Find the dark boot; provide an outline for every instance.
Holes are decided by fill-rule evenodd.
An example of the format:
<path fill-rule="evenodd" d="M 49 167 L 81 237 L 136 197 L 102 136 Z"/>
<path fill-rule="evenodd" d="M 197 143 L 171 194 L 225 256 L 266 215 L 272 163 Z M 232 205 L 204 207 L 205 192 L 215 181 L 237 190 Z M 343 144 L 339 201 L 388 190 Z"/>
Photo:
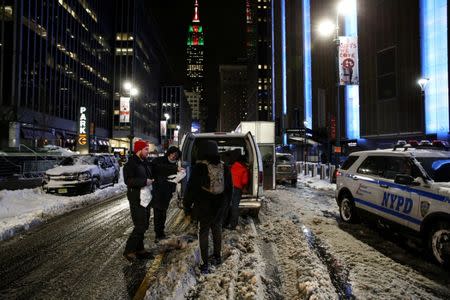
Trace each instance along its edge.
<path fill-rule="evenodd" d="M 148 251 L 144 250 L 141 250 L 141 251 L 136 252 L 136 257 L 139 259 L 153 259 L 154 257 L 152 253 Z"/>

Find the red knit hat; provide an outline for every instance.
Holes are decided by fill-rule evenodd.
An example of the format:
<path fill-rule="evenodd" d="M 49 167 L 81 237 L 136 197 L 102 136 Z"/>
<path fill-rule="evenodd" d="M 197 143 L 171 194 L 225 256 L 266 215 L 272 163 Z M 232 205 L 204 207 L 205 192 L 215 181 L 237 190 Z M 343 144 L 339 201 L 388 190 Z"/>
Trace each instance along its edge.
<path fill-rule="evenodd" d="M 143 140 L 137 140 L 134 144 L 134 153 L 137 153 L 143 149 L 149 146 L 148 142 L 147 142 Z"/>

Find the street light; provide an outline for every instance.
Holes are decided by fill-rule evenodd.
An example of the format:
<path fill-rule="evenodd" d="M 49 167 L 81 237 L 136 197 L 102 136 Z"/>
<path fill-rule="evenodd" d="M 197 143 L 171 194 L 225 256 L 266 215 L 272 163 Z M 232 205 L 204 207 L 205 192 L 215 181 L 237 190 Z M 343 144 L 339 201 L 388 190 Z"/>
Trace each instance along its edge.
<path fill-rule="evenodd" d="M 337 116 L 336 145 L 336 161 L 335 163 L 337 167 L 340 163 L 341 143 L 341 132 L 340 125 L 341 127 L 340 112 L 340 89 L 339 66 L 339 48 L 340 44 L 339 35 L 339 16 L 344 15 L 349 11 L 348 6 L 352 4 L 347 0 L 343 0 L 338 3 L 336 11 L 336 21 L 334 24 L 329 20 L 325 20 L 319 23 L 318 29 L 320 36 L 330 36 L 334 33 L 334 37 L 333 41 L 335 44 L 336 50 L 335 59 L 337 99 L 337 107 L 336 112 Z"/>
<path fill-rule="evenodd" d="M 164 113 L 164 117 L 166 122 L 165 121 L 166 127 L 166 128 L 164 132 L 164 138 L 163 147 L 165 147 L 166 143 L 169 140 L 168 135 L 170 135 L 170 133 L 168 125 L 168 121 L 170 118 L 170 114 L 168 113 Z"/>
<path fill-rule="evenodd" d="M 423 131 L 424 136 L 426 136 L 425 114 L 425 108 L 426 110 L 425 103 L 425 91 L 426 87 L 430 80 L 429 78 L 420 78 L 417 82 L 421 89 L 421 97 L 423 110 L 421 122 L 423 124 L 421 124 Z"/>
<path fill-rule="evenodd" d="M 130 132 L 129 136 L 130 144 L 129 148 L 130 154 L 132 153 L 132 149 L 134 136 L 133 113 L 133 104 L 132 97 L 133 97 L 137 96 L 139 92 L 137 88 L 130 82 L 126 81 L 123 85 L 124 90 L 130 95 L 130 106 L 129 111 L 130 117 Z"/>
<path fill-rule="evenodd" d="M 307 157 L 307 127 L 308 123 L 305 119 L 303 123 L 304 127 L 304 161 L 306 165 Z"/>

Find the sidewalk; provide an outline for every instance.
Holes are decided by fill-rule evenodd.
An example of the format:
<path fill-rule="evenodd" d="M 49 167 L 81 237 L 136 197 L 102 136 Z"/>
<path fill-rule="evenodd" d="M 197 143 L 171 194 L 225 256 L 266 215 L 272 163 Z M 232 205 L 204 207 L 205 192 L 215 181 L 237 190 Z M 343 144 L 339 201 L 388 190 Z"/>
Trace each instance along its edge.
<path fill-rule="evenodd" d="M 0 241 L 10 238 L 21 232 L 26 231 L 52 218 L 82 207 L 107 199 L 125 192 L 126 188 L 122 177 L 117 185 L 100 190 L 97 190 L 95 193 L 79 196 L 72 197 L 47 194 L 40 188 L 17 190 L 13 191 L 9 190 L 0 190 Z"/>

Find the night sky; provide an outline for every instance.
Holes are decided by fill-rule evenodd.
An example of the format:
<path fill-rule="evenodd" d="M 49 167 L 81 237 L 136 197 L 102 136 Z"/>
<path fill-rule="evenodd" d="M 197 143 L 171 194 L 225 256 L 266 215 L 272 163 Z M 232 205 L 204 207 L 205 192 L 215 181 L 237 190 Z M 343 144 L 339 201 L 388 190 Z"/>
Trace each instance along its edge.
<path fill-rule="evenodd" d="M 231 0 L 225 1 L 209 0 L 199 0 L 199 17 L 204 30 L 205 46 L 205 96 L 209 103 L 209 120 L 207 124 L 207 130 L 215 130 L 217 115 L 219 76 L 218 69 L 220 64 L 235 63 L 238 58 L 245 58 L 245 0 Z M 186 76 L 186 43 L 188 27 L 192 20 L 194 11 L 194 0 L 150 0 L 149 6 L 161 29 L 161 38 L 167 49 L 168 56 L 174 72 L 174 81 L 169 84 L 183 84 Z"/>

